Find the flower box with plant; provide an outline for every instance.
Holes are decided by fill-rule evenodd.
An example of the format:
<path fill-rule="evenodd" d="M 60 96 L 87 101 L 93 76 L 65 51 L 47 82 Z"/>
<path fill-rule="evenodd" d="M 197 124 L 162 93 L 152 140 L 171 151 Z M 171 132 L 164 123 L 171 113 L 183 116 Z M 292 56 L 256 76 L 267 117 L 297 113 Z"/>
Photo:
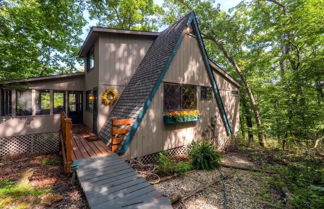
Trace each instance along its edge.
<path fill-rule="evenodd" d="M 183 123 L 188 122 L 192 122 L 200 120 L 200 114 L 198 110 L 181 110 L 177 111 L 169 111 L 165 113 L 164 118 L 164 123 L 168 124 Z"/>

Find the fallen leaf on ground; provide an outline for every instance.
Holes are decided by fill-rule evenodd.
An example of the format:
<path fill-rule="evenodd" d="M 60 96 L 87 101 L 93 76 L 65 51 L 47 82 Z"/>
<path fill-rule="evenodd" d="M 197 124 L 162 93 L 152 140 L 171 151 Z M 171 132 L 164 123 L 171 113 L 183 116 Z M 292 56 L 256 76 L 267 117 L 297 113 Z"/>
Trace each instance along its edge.
<path fill-rule="evenodd" d="M 49 205 L 53 205 L 52 204 L 60 201 L 64 198 L 63 197 L 62 195 L 46 194 L 48 195 L 43 196 L 41 202 L 41 204 Z"/>

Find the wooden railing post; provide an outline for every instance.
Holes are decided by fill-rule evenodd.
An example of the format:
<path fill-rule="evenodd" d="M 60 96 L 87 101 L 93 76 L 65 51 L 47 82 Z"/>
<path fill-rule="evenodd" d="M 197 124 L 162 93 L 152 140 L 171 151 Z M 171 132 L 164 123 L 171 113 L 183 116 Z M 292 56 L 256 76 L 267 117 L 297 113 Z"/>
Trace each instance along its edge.
<path fill-rule="evenodd" d="M 70 118 L 66 118 L 64 119 L 65 125 L 64 130 L 65 134 L 65 138 L 66 156 L 66 164 L 65 168 L 68 173 L 70 173 L 71 169 L 70 167 L 72 162 L 72 120 Z"/>

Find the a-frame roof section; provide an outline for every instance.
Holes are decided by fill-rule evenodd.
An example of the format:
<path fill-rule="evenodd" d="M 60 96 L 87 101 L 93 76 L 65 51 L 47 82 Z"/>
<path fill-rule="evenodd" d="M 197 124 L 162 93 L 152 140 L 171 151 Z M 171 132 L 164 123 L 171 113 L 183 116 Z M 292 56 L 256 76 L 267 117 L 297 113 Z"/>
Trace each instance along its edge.
<path fill-rule="evenodd" d="M 208 74 L 210 78 L 221 114 L 225 119 L 223 118 L 227 130 L 231 135 L 231 131 L 219 92 L 212 72 L 210 67 L 209 62 L 200 34 L 198 26 L 194 13 L 193 11 L 159 34 L 158 38 L 153 43 L 126 87 L 120 97 L 110 114 L 110 118 L 135 118 L 135 121 L 131 128 L 129 133 L 122 143 L 118 153 L 121 154 L 126 151 L 142 120 L 153 99 L 153 98 L 161 83 L 183 39 L 185 33 L 185 29 L 191 26 L 194 28 L 194 32 L 198 35 L 199 44 L 203 55 L 205 64 L 208 70 Z M 107 133 L 104 134 L 110 137 L 111 123 L 109 120 L 108 123 L 104 128 Z"/>

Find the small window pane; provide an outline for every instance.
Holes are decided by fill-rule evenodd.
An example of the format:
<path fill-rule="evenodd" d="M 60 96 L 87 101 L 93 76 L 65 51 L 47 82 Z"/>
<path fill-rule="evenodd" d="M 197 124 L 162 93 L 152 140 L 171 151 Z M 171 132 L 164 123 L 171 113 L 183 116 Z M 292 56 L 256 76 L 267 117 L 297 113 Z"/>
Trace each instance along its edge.
<path fill-rule="evenodd" d="M 48 91 L 37 91 L 36 94 L 36 114 L 39 115 L 45 115 L 50 114 L 50 92 Z"/>
<path fill-rule="evenodd" d="M 88 54 L 87 57 L 86 63 L 87 67 L 87 70 L 91 70 L 94 66 L 94 54 L 92 49 Z"/>
<path fill-rule="evenodd" d="M 72 93 L 69 93 L 69 101 L 68 99 L 69 103 L 69 111 L 76 111 L 76 103 L 77 105 L 76 100 L 76 94 Z"/>
<path fill-rule="evenodd" d="M 64 111 L 65 111 L 65 93 L 63 92 L 54 92 L 53 99 L 54 97 L 53 106 L 53 112 L 54 114 L 58 114 Z"/>
<path fill-rule="evenodd" d="M 10 90 L 2 89 L 1 100 L 2 104 L 1 105 L 2 109 L 1 107 L 1 115 L 4 116 L 10 116 L 12 112 L 11 110 L 12 108 L 12 98 L 11 94 L 12 96 L 12 91 Z"/>
<path fill-rule="evenodd" d="M 212 89 L 211 87 L 207 87 L 201 86 L 201 100 L 208 100 L 212 99 Z"/>
<path fill-rule="evenodd" d="M 164 83 L 164 110 L 177 110 L 181 108 L 181 86 L 178 84 L 168 83 Z"/>
<path fill-rule="evenodd" d="M 32 95 L 31 90 L 25 90 L 23 91 L 17 91 L 17 97 L 16 114 L 18 116 L 23 116 L 32 115 Z"/>
<path fill-rule="evenodd" d="M 196 90 L 196 86 L 192 85 L 183 85 L 182 88 L 182 109 L 195 109 L 197 106 Z"/>

